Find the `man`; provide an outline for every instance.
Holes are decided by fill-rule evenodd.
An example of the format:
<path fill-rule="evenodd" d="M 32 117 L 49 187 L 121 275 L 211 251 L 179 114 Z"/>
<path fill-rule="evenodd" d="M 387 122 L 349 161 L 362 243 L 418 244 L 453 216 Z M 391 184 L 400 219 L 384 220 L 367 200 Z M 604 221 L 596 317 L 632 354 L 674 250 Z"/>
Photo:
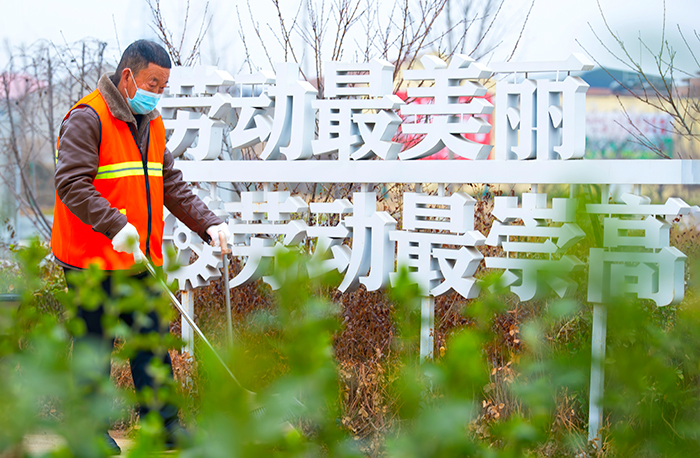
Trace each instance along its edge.
<path fill-rule="evenodd" d="M 108 297 L 112 297 L 111 273 L 131 269 L 142 253 L 156 265 L 162 265 L 163 204 L 180 220 L 206 240 L 218 245 L 220 231 L 228 239 L 230 235 L 226 225 L 207 208 L 191 191 L 174 165 L 173 157 L 165 146 L 165 131 L 162 119 L 155 107 L 168 82 L 171 64 L 168 54 L 160 45 L 145 39 L 131 44 L 125 51 L 114 74 L 101 76 L 96 90 L 79 101 L 65 116 L 59 134 L 55 177 L 56 201 L 51 245 L 55 257 L 68 273 L 71 269 L 84 269 L 94 262 L 108 274 L 102 286 Z M 137 392 L 155 382 L 146 370 L 154 354 L 142 351 L 131 360 L 131 370 Z M 105 339 L 102 325 L 103 307 L 88 311 L 78 306 L 78 315 L 85 320 L 88 338 Z M 176 407 L 168 405 L 160 411 L 167 433 L 166 442 L 172 443 L 179 426 Z M 151 312 L 151 326 L 134 326 L 134 317 L 128 313 L 119 317 L 136 332 L 146 333 L 158 330 L 158 316 Z M 120 453 L 117 443 L 105 432 L 105 438 L 112 452 Z M 172 371 L 170 359 L 167 353 L 164 362 Z M 147 274 L 143 271 L 134 278 L 143 279 Z M 148 411 L 143 405 L 139 411 L 143 415 Z M 73 286 L 67 274 L 69 288 Z"/>

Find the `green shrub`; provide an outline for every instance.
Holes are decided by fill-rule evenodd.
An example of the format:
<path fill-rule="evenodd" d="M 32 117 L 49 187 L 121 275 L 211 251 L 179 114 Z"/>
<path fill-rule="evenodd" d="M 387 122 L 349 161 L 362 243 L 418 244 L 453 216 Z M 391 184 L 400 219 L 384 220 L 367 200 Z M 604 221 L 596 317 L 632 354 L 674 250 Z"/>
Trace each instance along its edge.
<path fill-rule="evenodd" d="M 47 250 L 37 243 L 17 252 L 18 267 L 5 269 L 2 286 L 23 292 L 21 305 L 4 316 L 0 346 L 0 453 L 22 453 L 23 437 L 38 430 L 52 431 L 66 440 L 54 456 L 101 456 L 100 437 L 105 425 L 125 414 L 124 408 L 139 400 L 155 408 L 168 400 L 180 403 L 186 424 L 194 431 L 194 441 L 180 456 L 409 456 L 424 457 L 477 456 L 492 457 L 547 456 L 692 456 L 698 453 L 700 313 L 695 299 L 693 277 L 687 299 L 679 306 L 658 308 L 646 301 L 623 301 L 608 305 L 605 414 L 602 449 L 589 448 L 586 438 L 590 360 L 591 309 L 578 300 L 545 298 L 530 304 L 514 303 L 509 296 L 487 293 L 470 303 L 438 302 L 438 317 L 453 325 L 437 329 L 437 359 L 422 364 L 417 357 L 421 304 L 406 275 L 387 293 L 356 292 L 342 297 L 332 289 L 337 279 L 308 280 L 301 274 L 299 253 L 282 254 L 276 264 L 284 286 L 275 293 L 258 284 L 234 292 L 235 344 L 224 346 L 223 309 L 218 285 L 204 289 L 197 298 L 198 318 L 240 383 L 236 383 L 204 345 L 198 345 L 193 364 L 185 355 L 175 359 L 177 385 L 160 378 L 161 386 L 137 399 L 126 383 L 115 385 L 96 368 L 109 349 L 71 344 L 71 336 L 85 331 L 75 316 L 72 293 L 67 293 L 59 270 L 44 260 Z M 121 300 L 108 302 L 110 332 L 124 340 L 114 358 L 124 362 L 137 347 L 162 352 L 181 345 L 176 335 L 136 337 L 115 317 L 125 309 L 142 315 L 156 307 L 166 319 L 175 318 L 166 298 L 153 300 L 146 288 L 159 288 L 154 278 L 144 285 L 121 279 L 119 288 L 128 294 Z M 156 416 L 142 420 L 130 455 L 147 456 L 162 446 L 162 426 Z M 79 273 L 81 287 L 76 292 L 82 304 L 97 304 L 101 299 L 98 285 L 102 274 L 95 269 Z M 156 364 L 153 374 L 164 374 Z"/>

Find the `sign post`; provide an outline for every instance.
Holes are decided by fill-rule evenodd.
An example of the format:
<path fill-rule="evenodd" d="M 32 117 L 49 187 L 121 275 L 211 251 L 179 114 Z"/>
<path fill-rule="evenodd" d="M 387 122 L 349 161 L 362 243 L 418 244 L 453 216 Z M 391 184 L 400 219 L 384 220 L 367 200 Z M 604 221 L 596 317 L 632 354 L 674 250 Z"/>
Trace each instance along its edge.
<path fill-rule="evenodd" d="M 420 357 L 421 361 L 430 360 L 434 359 L 434 326 L 435 300 L 433 296 L 429 296 L 421 298 L 421 320 L 420 343 Z"/>
<path fill-rule="evenodd" d="M 590 387 L 589 410 L 589 422 L 588 441 L 599 447 L 601 444 L 599 434 L 603 421 L 603 412 L 602 401 L 604 394 L 604 373 L 605 351 L 607 316 L 607 308 L 602 304 L 594 304 L 593 313 L 592 339 L 591 378 Z"/>

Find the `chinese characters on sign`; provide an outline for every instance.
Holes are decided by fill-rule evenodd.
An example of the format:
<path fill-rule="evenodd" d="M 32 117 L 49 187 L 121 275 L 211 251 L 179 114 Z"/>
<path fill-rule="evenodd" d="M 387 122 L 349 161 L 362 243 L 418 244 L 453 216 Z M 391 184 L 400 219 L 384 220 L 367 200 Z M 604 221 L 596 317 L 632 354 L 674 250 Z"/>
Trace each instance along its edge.
<path fill-rule="evenodd" d="M 582 159 L 585 149 L 585 100 L 588 84 L 569 73 L 593 67 L 578 54 L 563 62 L 481 64 L 459 54 L 447 62 L 433 55 L 420 58 L 421 68 L 402 71 L 406 101 L 394 94 L 394 66 L 378 58 L 365 63 L 326 62 L 322 99 L 317 89 L 302 79 L 298 63 L 278 63 L 273 71 L 234 77 L 213 67 L 173 68 L 169 93 L 159 104 L 169 137 L 167 144 L 183 169 L 194 163 L 216 168 L 222 161 L 243 163 L 240 148 L 253 147 L 259 164 L 306 161 L 319 178 L 305 183 L 324 183 L 324 172 L 357 161 L 373 164 L 388 161 L 399 163 L 421 159 L 447 149 L 453 157 L 509 163 L 527 161 L 572 161 Z M 500 283 L 524 301 L 552 292 L 564 298 L 577 288 L 570 275 L 586 265 L 569 251 L 586 236 L 576 222 L 576 198 L 552 198 L 537 192 L 495 198 L 494 223 L 486 236 L 474 230 L 474 199 L 465 193 L 430 195 L 420 191 L 403 193 L 400 224 L 388 213 L 377 209 L 377 194 L 366 185 L 361 192 L 327 202 L 314 202 L 286 191 L 243 191 L 227 201 L 207 196 L 208 205 L 229 221 L 236 255 L 245 258 L 242 270 L 230 281 L 233 288 L 261 279 L 277 289 L 279 280 L 271 274 L 277 252 L 311 241 L 314 248 L 308 272 L 312 277 L 335 270 L 344 277 L 338 289 L 349 292 L 361 285 L 375 291 L 394 282 L 403 266 L 425 296 L 435 297 L 453 291 L 469 299 L 477 296 L 480 290 L 474 275 L 480 264 L 500 272 Z M 664 219 L 689 212 L 689 206 L 676 198 L 657 206 L 642 196 L 627 194 L 619 204 L 588 205 L 589 214 L 604 215 L 604 247 L 591 249 L 589 259 L 589 301 L 602 302 L 630 294 L 664 305 L 679 301 L 683 294 L 684 254 L 669 245 L 669 223 Z M 220 276 L 218 254 L 171 216 L 166 216 L 166 242 L 177 248 L 182 268 L 172 275 L 182 290 L 201 286 Z M 495 146 L 474 142 L 473 135 L 491 132 L 491 115 L 495 121 Z M 503 257 L 483 257 L 478 248 L 481 244 L 503 248 Z M 495 107 L 487 99 L 486 80 L 497 74 Z M 396 141 L 399 134 L 412 138 L 409 146 Z M 448 169 L 452 161 L 433 161 Z M 540 182 L 535 172 L 530 183 Z M 198 259 L 189 265 L 192 252 Z"/>
<path fill-rule="evenodd" d="M 502 285 L 510 287 L 511 291 L 518 296 L 521 301 L 526 301 L 542 295 L 546 292 L 540 283 L 544 280 L 553 291 L 562 298 L 575 290 L 576 284 L 567 277 L 572 271 L 581 269 L 584 265 L 577 257 L 566 255 L 567 250 L 585 237 L 585 233 L 575 224 L 577 199 L 556 198 L 552 199 L 552 208 L 547 208 L 547 195 L 536 193 L 522 193 L 522 205 L 518 207 L 518 198 L 514 196 L 496 197 L 493 213 L 495 219 L 486 242 L 489 245 L 502 247 L 507 257 L 488 257 L 485 262 L 486 267 L 505 270 L 501 278 Z M 512 241 L 521 237 L 530 238 L 543 241 Z M 514 221 L 521 221 L 523 225 L 513 225 Z M 510 257 L 511 253 L 517 254 L 522 257 Z"/>
<path fill-rule="evenodd" d="M 670 246 L 669 234 L 671 225 L 666 219 L 690 213 L 690 207 L 680 199 L 671 198 L 663 205 L 651 205 L 649 197 L 629 194 L 622 194 L 620 203 L 588 205 L 587 213 L 604 215 L 604 248 L 594 248 L 590 249 L 588 295 L 589 302 L 605 303 L 613 299 L 631 295 L 635 297 L 652 300 L 659 306 L 679 303 L 684 297 L 684 268 L 686 256 L 676 248 Z"/>
<path fill-rule="evenodd" d="M 421 293 L 420 358 L 429 358 L 434 350 L 434 298 L 454 291 L 465 298 L 478 297 L 480 284 L 474 276 L 481 263 L 498 274 L 499 283 L 524 302 L 552 293 L 564 297 L 575 292 L 588 256 L 588 301 L 593 303 L 593 360 L 605 360 L 605 304 L 630 296 L 654 301 L 660 307 L 683 300 L 686 256 L 670 244 L 670 221 L 692 210 L 683 200 L 672 198 L 656 206 L 640 190 L 608 198 L 608 185 L 700 184 L 700 161 L 583 161 L 586 145 L 586 81 L 570 73 L 592 69 L 592 64 L 578 54 L 560 62 L 482 64 L 460 54 L 447 61 L 427 54 L 420 59 L 421 68 L 398 70 L 379 58 L 366 63 L 325 63 L 325 80 L 317 82 L 318 90 L 302 78 L 298 63 L 278 63 L 273 71 L 233 76 L 214 67 L 174 68 L 171 74 L 169 93 L 159 102 L 170 148 L 187 180 L 203 183 L 200 196 L 214 212 L 229 222 L 234 255 L 242 258 L 242 267 L 229 284 L 236 287 L 260 280 L 277 290 L 284 279 L 274 270 L 279 254 L 303 245 L 314 247 L 306 269 L 311 278 L 336 270 L 342 277 L 338 289 L 344 293 L 363 286 L 371 292 L 394 284 L 405 271 Z M 166 215 L 164 240 L 177 250 L 179 269 L 170 274 L 194 310 L 191 290 L 220 277 L 221 255 L 171 215 Z M 597 246 L 584 253 L 580 242 L 587 236 L 577 223 L 578 200 L 539 193 L 538 184 L 588 185 L 601 184 L 601 204 L 587 204 L 588 217 L 599 221 L 603 231 Z M 445 184 L 473 183 L 530 184 L 531 193 L 495 197 L 492 215 L 495 219 L 487 235 L 475 230 L 475 200 L 464 192 L 447 193 Z M 589 438 L 596 438 L 602 420 L 603 364 L 592 366 Z M 373 182 L 411 185 L 414 191 L 402 193 L 402 205 L 392 215 L 380 207 Z M 360 191 L 315 201 L 317 183 L 360 184 Z M 499 247 L 504 255 L 483 257 L 480 246 Z M 424 192 L 424 184 L 438 184 L 437 196 Z M 484 85 L 495 76 L 495 97 Z M 395 94 L 394 78 L 397 73 L 402 83 Z M 284 189 L 300 189 L 296 195 Z"/>

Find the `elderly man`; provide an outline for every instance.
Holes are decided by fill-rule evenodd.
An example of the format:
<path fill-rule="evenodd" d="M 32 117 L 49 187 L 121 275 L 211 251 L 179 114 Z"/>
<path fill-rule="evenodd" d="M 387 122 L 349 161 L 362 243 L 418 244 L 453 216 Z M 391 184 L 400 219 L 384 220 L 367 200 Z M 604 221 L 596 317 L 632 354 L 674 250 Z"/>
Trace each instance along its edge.
<path fill-rule="evenodd" d="M 229 239 L 228 227 L 205 206 L 191 191 L 174 165 L 173 157 L 166 147 L 164 123 L 155 107 L 168 82 L 171 64 L 168 54 L 159 44 L 145 40 L 133 42 L 125 51 L 114 74 L 101 76 L 96 90 L 83 98 L 65 116 L 59 134 L 55 177 L 56 201 L 51 246 L 55 257 L 67 272 L 73 269 L 84 269 L 95 263 L 108 274 L 102 286 L 108 297 L 112 296 L 112 272 L 130 270 L 143 252 L 155 265 L 162 265 L 163 205 L 181 221 L 207 241 L 218 243 L 220 231 Z M 154 354 L 142 351 L 131 360 L 131 370 L 137 392 L 155 383 L 146 370 Z M 87 310 L 78 304 L 78 315 L 85 321 L 87 332 L 85 339 L 105 339 L 102 319 L 104 307 Z M 166 444 L 171 445 L 179 428 L 176 406 L 167 405 L 160 410 L 166 430 Z M 135 323 L 132 314 L 123 314 L 119 317 L 137 333 L 160 331 L 158 316 L 151 311 L 151 324 Z M 112 453 L 120 453 L 117 443 L 105 432 L 105 439 Z M 166 355 L 163 362 L 172 370 L 170 358 Z M 134 276 L 142 280 L 147 275 L 143 272 Z M 147 407 L 141 406 L 140 415 L 147 413 Z M 69 287 L 75 287 L 68 278 Z"/>

